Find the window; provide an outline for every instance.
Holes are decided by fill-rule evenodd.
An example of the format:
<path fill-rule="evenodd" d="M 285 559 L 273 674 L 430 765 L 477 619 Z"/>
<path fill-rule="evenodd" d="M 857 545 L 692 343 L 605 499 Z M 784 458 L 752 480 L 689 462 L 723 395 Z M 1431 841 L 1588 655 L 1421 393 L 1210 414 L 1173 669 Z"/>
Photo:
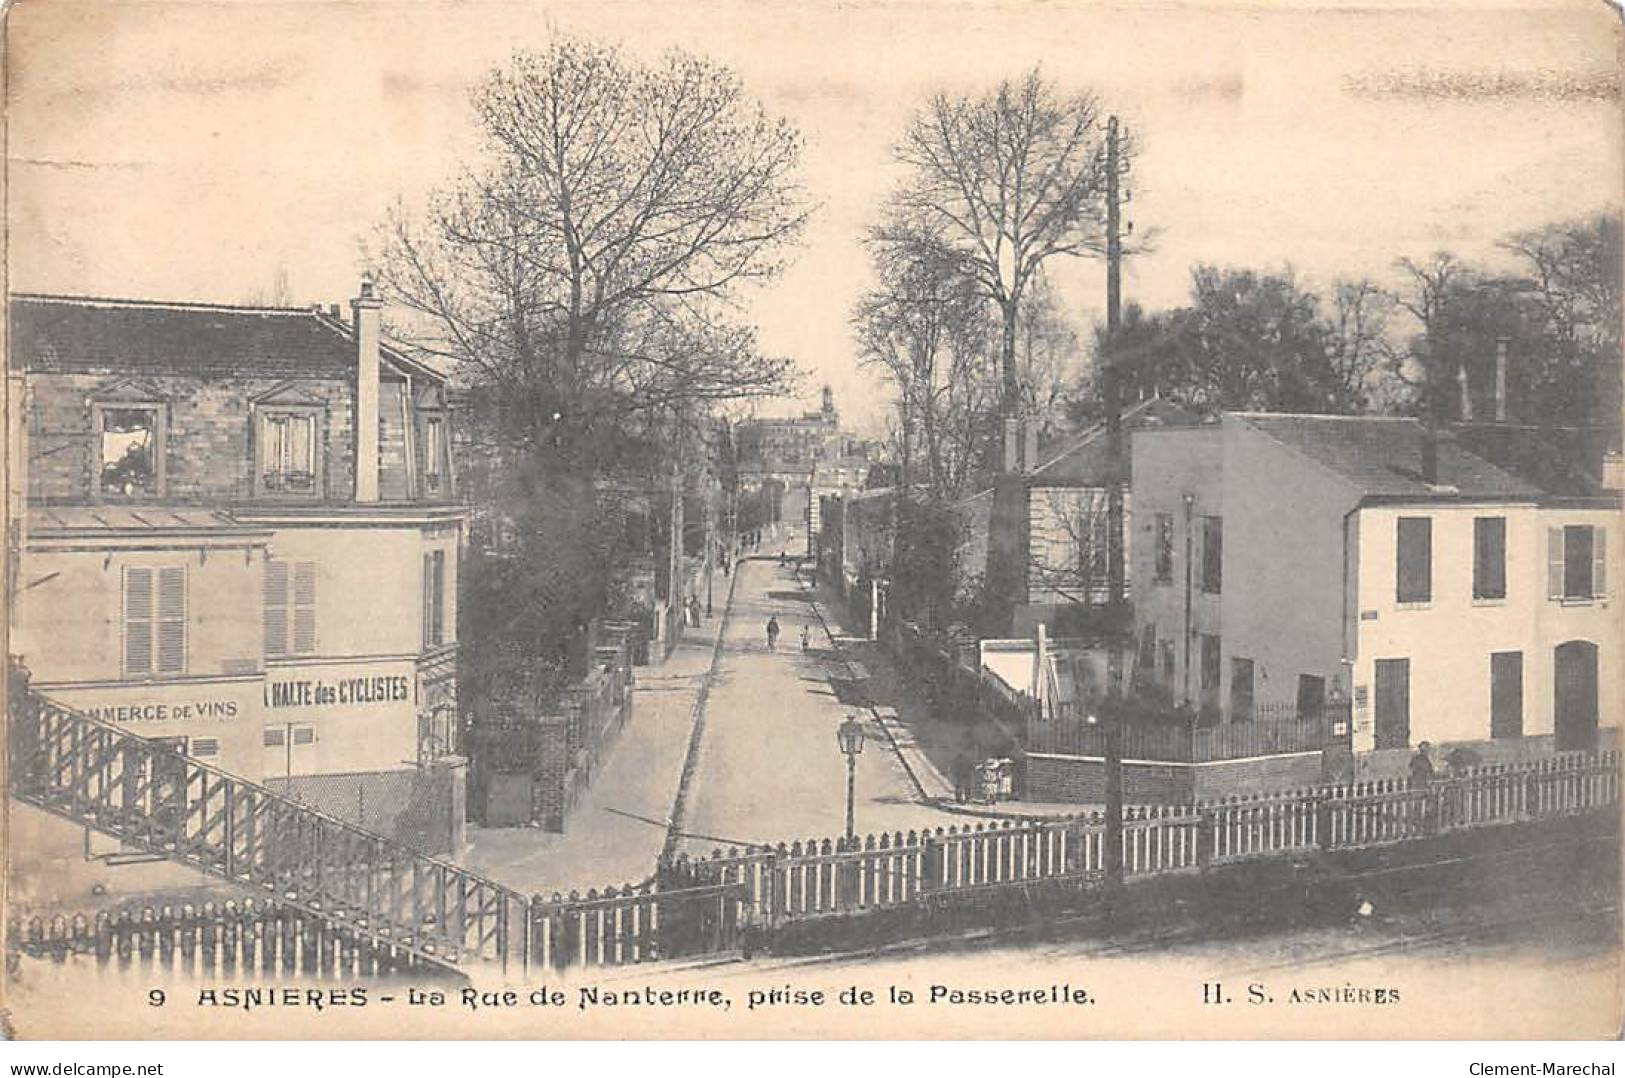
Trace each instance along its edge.
<path fill-rule="evenodd" d="M 1203 532 L 1201 590 L 1209 594 L 1220 594 L 1222 584 L 1222 521 L 1220 517 L 1209 516 L 1203 518 Z"/>
<path fill-rule="evenodd" d="M 314 726 L 309 724 L 288 724 L 267 725 L 263 729 L 263 744 L 265 748 L 287 748 L 291 739 L 292 746 L 301 746 L 313 744 L 316 740 Z"/>
<path fill-rule="evenodd" d="M 443 492 L 445 485 L 445 416 L 432 415 L 425 418 L 423 428 L 423 478 L 426 491 L 433 493 Z"/>
<path fill-rule="evenodd" d="M 1172 583 L 1174 543 L 1174 522 L 1172 514 L 1158 513 L 1155 521 L 1156 535 L 1155 558 L 1155 580 L 1159 585 Z"/>
<path fill-rule="evenodd" d="M 1473 599 L 1502 599 L 1506 597 L 1506 552 L 1505 548 L 1506 522 L 1504 517 L 1479 517 L 1474 519 L 1474 552 Z"/>
<path fill-rule="evenodd" d="M 162 455 L 163 445 L 162 410 L 158 405 L 121 406 L 98 406 L 95 411 L 98 478 L 97 493 L 105 497 L 131 497 L 156 496 L 162 493 Z"/>
<path fill-rule="evenodd" d="M 1136 658 L 1136 670 L 1133 681 L 1137 684 L 1149 683 L 1155 665 L 1156 655 L 1156 627 L 1154 623 L 1148 623 L 1143 628 Z"/>
<path fill-rule="evenodd" d="M 190 755 L 200 758 L 217 756 L 219 752 L 219 739 L 211 737 L 200 737 L 191 739 L 191 748 Z"/>
<path fill-rule="evenodd" d="M 1396 600 L 1401 603 L 1423 603 L 1431 601 L 1431 518 L 1400 517 L 1397 522 L 1397 547 Z"/>
<path fill-rule="evenodd" d="M 1317 718 L 1324 714 L 1326 693 L 1324 677 L 1318 675 L 1300 674 L 1298 680 L 1296 706 L 1297 715 L 1300 719 Z"/>
<path fill-rule="evenodd" d="M 269 657 L 313 654 L 316 650 L 316 567 L 314 562 L 291 563 L 280 559 L 267 562 L 264 591 L 264 620 L 265 654 Z"/>
<path fill-rule="evenodd" d="M 436 647 L 444 643 L 445 636 L 444 629 L 445 610 L 444 605 L 444 567 L 445 553 L 442 549 L 424 553 L 423 594 L 423 643 L 425 648 Z"/>
<path fill-rule="evenodd" d="M 1518 651 L 1491 653 L 1491 738 L 1521 737 L 1523 733 L 1523 654 Z"/>
<path fill-rule="evenodd" d="M 261 492 L 313 496 L 318 490 L 318 414 L 315 408 L 267 409 L 260 413 L 260 439 L 258 481 Z"/>
<path fill-rule="evenodd" d="M 1553 528 L 1548 531 L 1549 592 L 1550 598 L 1566 600 L 1588 600 L 1605 595 L 1606 552 L 1604 530 L 1590 525 L 1570 525 L 1560 528 Z"/>
<path fill-rule="evenodd" d="M 1159 642 L 1163 683 L 1171 689 L 1175 676 L 1175 658 L 1173 640 L 1164 639 Z"/>
<path fill-rule="evenodd" d="M 123 668 L 126 676 L 139 677 L 183 673 L 185 669 L 185 618 L 186 602 L 185 571 L 183 567 L 129 567 L 124 570 L 123 593 Z"/>
<path fill-rule="evenodd" d="M 1231 721 L 1251 721 L 1254 716 L 1254 661 L 1249 658 L 1233 658 L 1231 672 L 1230 703 Z"/>
<path fill-rule="evenodd" d="M 1215 634 L 1202 634 L 1200 638 L 1200 684 L 1201 692 L 1199 704 L 1199 711 L 1203 718 L 1210 721 L 1218 719 L 1218 692 L 1221 680 L 1221 638 Z"/>

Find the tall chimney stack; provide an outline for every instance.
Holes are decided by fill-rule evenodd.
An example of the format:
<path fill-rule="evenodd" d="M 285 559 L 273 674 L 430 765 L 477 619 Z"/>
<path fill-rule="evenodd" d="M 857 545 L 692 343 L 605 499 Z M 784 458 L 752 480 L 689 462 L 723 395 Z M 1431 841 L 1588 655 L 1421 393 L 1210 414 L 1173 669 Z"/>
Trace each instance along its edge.
<path fill-rule="evenodd" d="M 1505 423 L 1508 417 L 1507 400 L 1508 353 L 1509 339 L 1503 336 L 1497 338 L 1495 360 L 1495 422 Z"/>
<path fill-rule="evenodd" d="M 356 349 L 356 389 L 354 417 L 355 471 L 355 501 L 361 503 L 378 502 L 379 442 L 379 388 L 381 300 L 377 297 L 371 274 L 363 274 L 359 295 L 351 301 Z"/>

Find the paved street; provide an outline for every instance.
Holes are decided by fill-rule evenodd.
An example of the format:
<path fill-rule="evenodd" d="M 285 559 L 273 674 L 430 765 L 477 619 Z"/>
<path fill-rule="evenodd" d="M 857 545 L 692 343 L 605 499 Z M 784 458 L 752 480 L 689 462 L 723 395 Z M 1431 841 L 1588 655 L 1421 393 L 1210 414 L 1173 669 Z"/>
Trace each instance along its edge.
<path fill-rule="evenodd" d="M 914 784 L 868 711 L 843 704 L 832 691 L 828 675 L 832 667 L 844 675 L 828 637 L 792 572 L 773 560 L 742 562 L 717 681 L 710 694 L 699 760 L 690 788 L 684 830 L 691 836 L 684 847 L 691 852 L 707 852 L 720 841 L 761 843 L 840 836 L 844 830 L 846 765 L 836 740 L 836 730 L 845 716 L 856 711 L 869 732 L 857 769 L 857 828 L 860 833 L 966 823 L 965 819 L 917 803 Z M 777 616 L 782 632 L 775 653 L 767 650 L 765 628 L 769 616 Z M 812 630 L 812 653 L 802 655 L 799 637 L 804 624 Z"/>

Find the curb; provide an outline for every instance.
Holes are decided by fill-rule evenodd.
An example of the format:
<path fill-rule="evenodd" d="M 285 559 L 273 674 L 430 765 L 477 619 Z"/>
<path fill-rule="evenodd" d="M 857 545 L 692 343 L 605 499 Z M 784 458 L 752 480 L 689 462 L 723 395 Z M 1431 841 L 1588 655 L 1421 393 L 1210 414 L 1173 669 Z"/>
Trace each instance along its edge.
<path fill-rule="evenodd" d="M 896 757 L 901 764 L 916 792 L 915 803 L 934 806 L 937 800 L 927 793 L 919 776 L 895 738 L 889 723 L 881 717 L 875 704 L 870 703 L 867 707 L 875 721 L 883 731 Z M 849 674 L 852 672 L 852 660 L 847 658 L 845 649 L 838 644 L 829 629 L 822 605 L 817 598 L 815 589 L 808 588 L 808 601 L 817 616 L 833 650 L 839 655 Z"/>
<path fill-rule="evenodd" d="M 667 833 L 656 868 L 671 862 L 684 835 L 684 822 L 688 792 L 697 768 L 699 752 L 703 736 L 706 704 L 720 666 L 726 632 L 732 614 L 735 592 L 739 576 L 739 572 L 730 572 L 728 594 L 717 630 L 711 662 L 702 677 L 692 708 L 692 724 L 690 737 L 671 812 L 668 817 Z"/>

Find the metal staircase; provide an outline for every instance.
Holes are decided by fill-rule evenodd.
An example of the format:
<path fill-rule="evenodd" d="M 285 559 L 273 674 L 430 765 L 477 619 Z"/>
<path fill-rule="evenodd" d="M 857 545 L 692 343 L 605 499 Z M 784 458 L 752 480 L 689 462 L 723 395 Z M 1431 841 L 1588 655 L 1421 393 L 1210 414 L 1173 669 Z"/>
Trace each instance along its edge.
<path fill-rule="evenodd" d="M 262 786 L 218 770 L 159 743 L 87 717 L 14 685 L 10 700 L 9 733 L 11 796 L 136 848 L 260 892 L 323 921 L 332 928 L 447 968 L 472 973 L 476 967 L 524 970 L 529 953 L 530 902 L 520 894 L 477 875 L 321 813 Z"/>

